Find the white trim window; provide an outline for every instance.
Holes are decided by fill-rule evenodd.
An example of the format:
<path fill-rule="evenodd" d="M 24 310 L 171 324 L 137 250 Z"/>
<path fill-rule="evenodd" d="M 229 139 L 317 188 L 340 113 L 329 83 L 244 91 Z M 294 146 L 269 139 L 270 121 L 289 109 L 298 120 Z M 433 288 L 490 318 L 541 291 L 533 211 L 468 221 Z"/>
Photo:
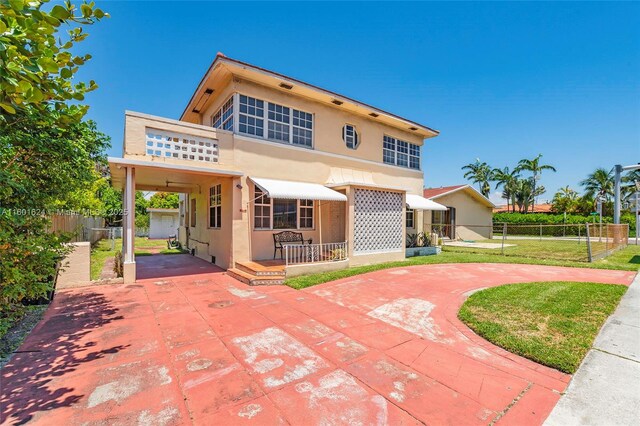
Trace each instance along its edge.
<path fill-rule="evenodd" d="M 239 95 L 239 132 L 242 133 L 263 138 L 264 136 L 264 101 L 244 95 Z"/>
<path fill-rule="evenodd" d="M 217 184 L 209 188 L 209 228 L 221 228 L 222 207 L 222 203 L 221 184 Z"/>
<path fill-rule="evenodd" d="M 385 163 L 418 170 L 420 169 L 420 146 L 418 145 L 394 138 L 390 136 L 384 135 L 383 140 L 383 162 Z"/>
<path fill-rule="evenodd" d="M 211 123 L 212 127 L 221 129 L 233 131 L 234 124 L 233 121 L 233 102 L 233 96 L 227 100 L 217 112 L 213 115 L 211 119 Z"/>
<path fill-rule="evenodd" d="M 293 109 L 292 144 L 304 146 L 311 148 L 313 145 L 313 115 L 305 112 Z"/>
<path fill-rule="evenodd" d="M 359 142 L 359 136 L 354 125 L 346 124 L 343 128 L 343 139 L 347 147 L 351 149 L 357 149 Z"/>
<path fill-rule="evenodd" d="M 238 99 L 239 106 L 238 121 L 238 133 L 254 136 L 276 142 L 312 148 L 313 144 L 313 114 L 289 107 L 239 94 Z M 266 135 L 265 132 L 265 119 L 266 121 Z"/>
<path fill-rule="evenodd" d="M 267 139 L 279 142 L 289 143 L 290 137 L 290 109 L 287 107 L 269 102 L 268 107 L 267 126 L 268 124 L 267 135 Z"/>
<path fill-rule="evenodd" d="M 299 200 L 299 223 L 298 227 L 301 229 L 313 229 L 313 223 L 314 201 L 312 200 Z"/>
<path fill-rule="evenodd" d="M 406 228 L 414 228 L 414 224 L 415 212 L 413 209 L 406 209 Z"/>
<path fill-rule="evenodd" d="M 254 212 L 254 229 L 271 229 L 271 201 L 263 191 L 255 185 L 255 189 Z"/>
<path fill-rule="evenodd" d="M 254 229 L 260 230 L 314 229 L 314 200 L 274 199 L 269 198 L 259 187 L 255 186 L 254 199 Z"/>

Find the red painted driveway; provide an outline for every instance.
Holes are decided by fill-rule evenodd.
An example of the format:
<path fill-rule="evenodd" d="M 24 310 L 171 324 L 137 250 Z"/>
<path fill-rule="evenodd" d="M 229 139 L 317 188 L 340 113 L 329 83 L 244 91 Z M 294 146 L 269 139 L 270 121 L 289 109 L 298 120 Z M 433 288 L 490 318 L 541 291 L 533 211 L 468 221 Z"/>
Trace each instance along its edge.
<path fill-rule="evenodd" d="M 509 353 L 480 339 L 457 320 L 456 313 L 469 290 L 515 282 L 564 280 L 630 284 L 635 273 L 629 272 L 502 264 L 433 265 L 380 271 L 297 291 L 284 287 L 248 287 L 224 275 L 219 269 L 186 255 L 139 257 L 139 275 L 146 277 L 134 285 L 95 286 L 60 292 L 42 321 L 2 372 L 2 424 L 61 424 L 158 425 L 185 424 L 460 424 L 540 424 L 552 409 L 570 377 Z"/>

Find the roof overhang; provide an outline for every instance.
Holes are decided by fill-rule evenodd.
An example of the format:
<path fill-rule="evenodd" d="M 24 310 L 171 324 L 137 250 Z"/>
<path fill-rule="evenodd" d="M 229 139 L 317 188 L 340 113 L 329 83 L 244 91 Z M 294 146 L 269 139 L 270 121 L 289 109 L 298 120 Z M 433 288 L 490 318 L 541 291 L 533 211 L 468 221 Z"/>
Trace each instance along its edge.
<path fill-rule="evenodd" d="M 348 181 L 344 182 L 341 182 L 326 184 L 327 187 L 332 188 L 358 187 L 365 188 L 369 188 L 377 190 L 385 190 L 399 192 L 406 192 L 405 188 L 386 185 L 381 185 L 376 183 L 372 183 L 355 181 Z"/>
<path fill-rule="evenodd" d="M 466 185 L 451 190 L 431 197 L 428 199 L 433 200 L 452 194 L 456 192 L 463 191 L 479 202 L 487 206 L 487 207 L 496 208 L 495 204 L 491 202 L 488 198 L 483 195 L 470 185 Z"/>
<path fill-rule="evenodd" d="M 216 169 L 205 167 L 172 164 L 156 161 L 134 160 L 136 159 L 108 157 L 108 162 L 111 175 L 112 185 L 117 188 L 123 188 L 126 180 L 126 170 L 129 166 L 135 169 L 135 179 L 136 189 L 152 191 L 179 192 L 193 192 L 197 187 L 194 177 L 212 177 L 216 176 L 229 177 L 239 177 L 244 175 L 240 172 Z"/>
<path fill-rule="evenodd" d="M 179 209 L 165 208 L 147 208 L 146 211 L 150 213 L 179 213 Z"/>
<path fill-rule="evenodd" d="M 406 204 L 409 209 L 420 210 L 445 211 L 449 209 L 446 206 L 439 204 L 434 201 L 430 200 L 418 195 L 410 194 L 406 194 Z"/>
<path fill-rule="evenodd" d="M 328 201 L 347 201 L 347 196 L 319 184 L 261 178 L 250 177 L 249 179 L 271 198 L 286 199 L 302 199 Z"/>
<path fill-rule="evenodd" d="M 208 105 L 208 99 L 215 92 L 221 90 L 223 84 L 234 76 L 288 93 L 292 93 L 327 105 L 365 117 L 420 136 L 424 139 L 437 136 L 440 132 L 425 125 L 407 119 L 353 99 L 285 75 L 281 74 L 218 54 L 199 84 L 182 114 L 180 120 L 191 121 L 198 121 L 199 113 L 205 110 Z"/>

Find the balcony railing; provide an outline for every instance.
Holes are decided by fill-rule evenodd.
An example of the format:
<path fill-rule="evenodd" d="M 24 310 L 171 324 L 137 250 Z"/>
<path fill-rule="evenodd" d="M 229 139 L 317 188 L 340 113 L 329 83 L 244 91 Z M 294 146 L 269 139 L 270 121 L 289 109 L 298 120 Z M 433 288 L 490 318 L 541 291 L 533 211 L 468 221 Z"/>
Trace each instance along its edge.
<path fill-rule="evenodd" d="M 348 259 L 348 247 L 347 242 L 341 242 L 337 243 L 309 244 L 284 244 L 284 254 L 286 266 L 298 264 L 302 264 L 328 262 L 342 261 Z"/>

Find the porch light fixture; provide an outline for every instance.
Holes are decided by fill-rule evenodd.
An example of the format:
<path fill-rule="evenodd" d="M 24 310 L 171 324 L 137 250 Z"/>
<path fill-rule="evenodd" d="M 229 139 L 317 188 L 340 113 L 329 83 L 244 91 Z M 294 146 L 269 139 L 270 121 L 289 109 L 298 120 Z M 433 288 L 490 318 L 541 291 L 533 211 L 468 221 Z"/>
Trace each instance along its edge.
<path fill-rule="evenodd" d="M 343 103 L 342 101 L 335 99 L 334 98 L 331 102 L 336 105 L 342 105 Z"/>
<path fill-rule="evenodd" d="M 214 91 L 213 89 L 209 88 L 207 88 L 203 94 L 201 96 L 196 104 L 192 110 L 192 112 L 196 113 L 200 113 L 200 110 L 202 107 L 206 102 L 210 96 Z"/>
<path fill-rule="evenodd" d="M 293 85 L 283 82 L 282 81 L 279 85 L 280 87 L 285 89 L 290 90 L 293 88 Z"/>

